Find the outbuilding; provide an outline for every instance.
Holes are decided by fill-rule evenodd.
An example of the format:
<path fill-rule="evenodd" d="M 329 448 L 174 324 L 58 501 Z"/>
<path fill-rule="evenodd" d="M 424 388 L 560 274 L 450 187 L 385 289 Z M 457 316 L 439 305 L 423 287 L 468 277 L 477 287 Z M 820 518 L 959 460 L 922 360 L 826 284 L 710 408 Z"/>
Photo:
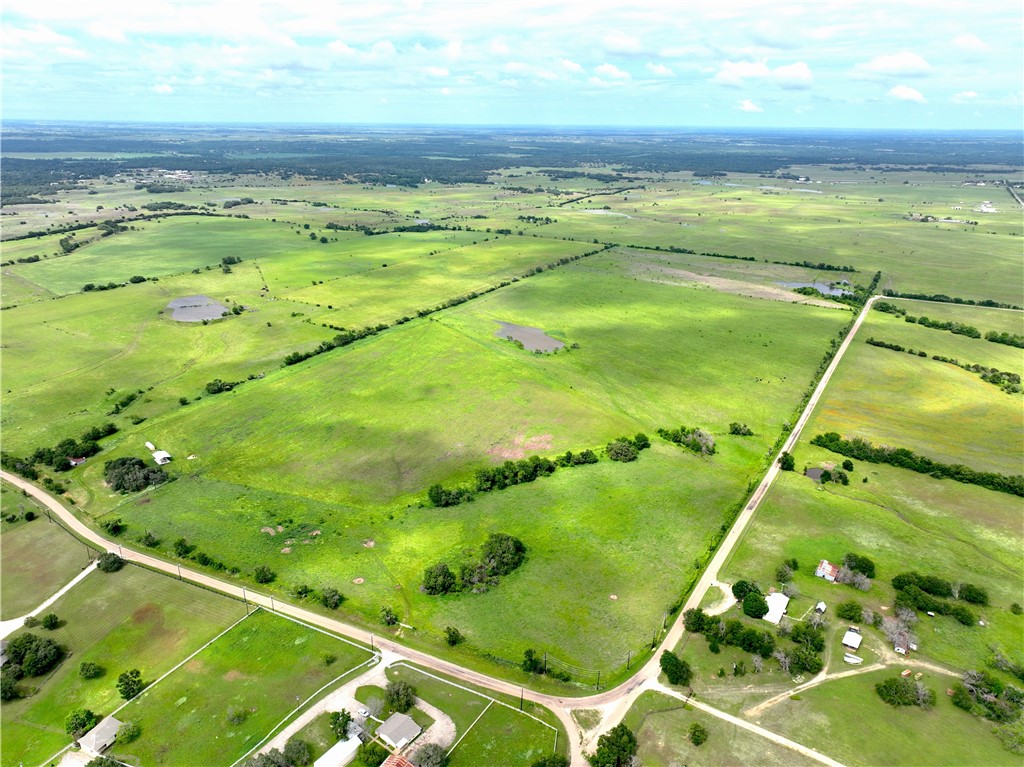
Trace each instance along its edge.
<path fill-rule="evenodd" d="M 839 572 L 839 566 L 832 564 L 827 560 L 822 559 L 819 563 L 815 572 L 815 576 L 823 578 L 827 581 L 834 583 Z"/>
<path fill-rule="evenodd" d="M 819 614 L 825 614 L 827 607 L 825 602 L 819 601 L 815 607 L 815 611 Z"/>
<path fill-rule="evenodd" d="M 404 714 L 395 713 L 377 729 L 376 734 L 387 744 L 396 750 L 400 750 L 414 740 L 422 731 L 419 725 L 410 717 Z"/>
<path fill-rule="evenodd" d="M 71 457 L 67 459 L 69 463 L 72 467 L 76 467 L 85 463 L 86 459 L 85 457 Z"/>
<path fill-rule="evenodd" d="M 850 628 L 844 635 L 842 639 L 842 645 L 854 651 L 858 650 L 863 640 L 862 636 L 857 630 Z"/>
<path fill-rule="evenodd" d="M 158 465 L 164 465 L 170 462 L 172 457 L 168 452 L 161 450 L 157 450 L 152 453 L 153 458 Z"/>
<path fill-rule="evenodd" d="M 358 737 L 351 737 L 344 740 L 339 741 L 326 752 L 321 757 L 315 761 L 313 767 L 344 767 L 350 763 L 354 759 L 361 742 Z"/>
<path fill-rule="evenodd" d="M 123 723 L 109 715 L 79 740 L 80 747 L 85 753 L 94 757 L 98 757 L 114 743 L 118 731 Z"/>

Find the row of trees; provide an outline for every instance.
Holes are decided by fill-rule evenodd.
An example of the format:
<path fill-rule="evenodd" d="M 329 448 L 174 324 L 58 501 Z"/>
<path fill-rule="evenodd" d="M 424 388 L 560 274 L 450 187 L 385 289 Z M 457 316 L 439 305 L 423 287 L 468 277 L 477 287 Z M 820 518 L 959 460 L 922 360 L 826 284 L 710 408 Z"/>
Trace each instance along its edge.
<path fill-rule="evenodd" d="M 636 461 L 641 451 L 650 447 L 650 440 L 644 433 L 639 433 L 632 438 L 626 437 L 621 437 L 609 443 L 606 447 L 606 454 L 611 461 L 626 462 Z"/>
<path fill-rule="evenodd" d="M 89 428 L 78 440 L 71 438 L 64 439 L 52 448 L 38 448 L 26 458 L 20 458 L 4 452 L 0 454 L 0 464 L 5 469 L 30 479 L 38 479 L 38 472 L 35 468 L 36 464 L 43 464 L 57 471 L 65 471 L 72 468 L 69 459 L 75 457 L 90 457 L 100 452 L 101 448 L 97 441 L 118 432 L 117 428 L 112 422 Z"/>
<path fill-rule="evenodd" d="M 997 491 L 1024 497 L 1024 475 L 1009 476 L 990 472 L 981 472 L 959 464 L 952 465 L 939 463 L 923 456 L 918 455 L 907 449 L 873 445 L 869 442 L 860 438 L 845 440 L 838 433 L 830 432 L 817 435 L 811 440 L 811 444 L 854 458 L 874 463 L 884 463 L 941 478 L 947 478 L 967 484 L 973 484 Z"/>
<path fill-rule="evenodd" d="M 521 540 L 504 533 L 492 533 L 482 546 L 478 561 L 461 565 L 458 578 L 445 561 L 438 563 L 426 569 L 421 588 L 426 594 L 437 595 L 467 590 L 476 593 L 482 593 L 498 583 L 501 576 L 509 574 L 519 567 L 525 559 L 527 549 Z"/>
<path fill-rule="evenodd" d="M 998 302 L 990 299 L 986 299 L 977 301 L 972 299 L 966 299 L 958 297 L 953 297 L 943 294 L 929 294 L 901 292 L 890 290 L 884 290 L 882 295 L 894 297 L 935 302 L 988 307 L 1013 309 L 1020 310 L 1022 307 L 1015 305 Z"/>
<path fill-rule="evenodd" d="M 745 626 L 740 620 L 732 619 L 725 621 L 713 616 L 706 615 L 699 607 L 684 612 L 684 624 L 687 631 L 703 634 L 709 642 L 709 649 L 716 653 L 719 651 L 719 645 L 736 646 L 748 652 L 767 658 L 771 656 L 776 646 L 775 639 L 769 632 Z"/>
<path fill-rule="evenodd" d="M 152 485 L 161 484 L 171 479 L 165 470 L 157 466 L 147 466 L 142 459 L 135 457 L 123 457 L 104 463 L 104 474 L 107 484 L 114 490 L 121 493 L 138 492 Z"/>
<path fill-rule="evenodd" d="M 988 331 L 984 336 L 987 341 L 1013 346 L 1019 348 L 1024 348 L 1024 336 L 1005 332 Z"/>
<path fill-rule="evenodd" d="M 1012 685 L 1006 684 L 989 672 L 983 670 L 966 672 L 961 681 L 953 687 L 952 702 L 959 707 L 976 715 L 998 722 L 1010 722 L 1019 718 L 1024 707 L 1024 692 Z"/>
<path fill-rule="evenodd" d="M 962 335 L 976 339 L 981 338 L 981 333 L 976 327 L 962 323 L 951 321 L 932 320 L 925 316 L 915 317 L 906 313 L 903 318 L 906 322 L 918 324 L 929 328 L 941 330 L 946 330 L 954 334 Z"/>
<path fill-rule="evenodd" d="M 659 428 L 656 433 L 665 440 L 689 449 L 696 453 L 703 455 L 712 455 L 716 452 L 714 437 L 705 430 L 695 427 L 681 426 L 677 429 L 671 429 Z"/>

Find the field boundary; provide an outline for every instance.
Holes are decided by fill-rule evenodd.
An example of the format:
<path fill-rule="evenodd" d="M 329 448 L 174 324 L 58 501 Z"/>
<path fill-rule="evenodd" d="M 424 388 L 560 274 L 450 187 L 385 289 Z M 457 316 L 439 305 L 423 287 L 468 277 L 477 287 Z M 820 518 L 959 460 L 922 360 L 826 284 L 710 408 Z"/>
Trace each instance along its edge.
<path fill-rule="evenodd" d="M 493 700 L 491 700 L 470 726 L 456 741 L 447 752 L 447 756 L 451 754 L 468 734 L 469 734 L 476 725 L 480 718 L 482 718 L 493 704 Z"/>

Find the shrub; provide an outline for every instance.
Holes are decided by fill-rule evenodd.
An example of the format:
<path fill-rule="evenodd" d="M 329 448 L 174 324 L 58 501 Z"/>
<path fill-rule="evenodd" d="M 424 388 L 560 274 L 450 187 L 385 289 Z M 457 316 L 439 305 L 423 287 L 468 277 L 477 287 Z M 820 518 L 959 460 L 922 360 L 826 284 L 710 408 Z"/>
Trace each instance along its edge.
<path fill-rule="evenodd" d="M 569 767 L 569 762 L 567 758 L 558 754 L 550 754 L 537 759 L 532 763 L 531 767 Z"/>
<path fill-rule="evenodd" d="M 123 723 L 121 727 L 119 728 L 115 739 L 117 744 L 124 745 L 132 742 L 140 736 L 141 732 L 141 727 L 137 722 L 129 721 Z"/>
<path fill-rule="evenodd" d="M 1019 615 L 1024 614 L 1024 607 L 1019 603 L 1015 602 L 1011 604 L 1010 609 L 1011 613 L 1015 615 Z"/>
<path fill-rule="evenodd" d="M 79 669 L 79 675 L 84 679 L 93 679 L 102 675 L 104 670 L 103 667 L 96 663 L 92 662 L 81 662 Z"/>
<path fill-rule="evenodd" d="M 982 605 L 987 605 L 989 601 L 987 591 L 980 587 L 970 584 L 964 584 L 960 585 L 959 594 L 959 599 L 970 603 Z"/>
<path fill-rule="evenodd" d="M 753 436 L 753 431 L 744 423 L 732 422 L 729 427 L 729 433 L 733 435 L 744 436 Z"/>
<path fill-rule="evenodd" d="M 589 760 L 592 767 L 626 767 L 631 764 L 638 747 L 636 738 L 632 731 L 624 724 L 619 724 L 604 734 L 600 736 L 595 753 Z"/>
<path fill-rule="evenodd" d="M 398 624 L 398 618 L 394 611 L 388 606 L 382 606 L 380 610 L 380 617 L 381 623 L 387 626 L 392 626 Z"/>
<path fill-rule="evenodd" d="M 422 588 L 425 593 L 432 595 L 445 594 L 457 590 L 457 581 L 455 576 L 446 563 L 442 562 L 425 569 Z"/>
<path fill-rule="evenodd" d="M 235 726 L 243 724 L 248 718 L 250 711 L 245 708 L 232 706 L 228 709 L 227 716 L 228 723 Z"/>
<path fill-rule="evenodd" d="M 768 611 L 768 606 L 766 600 L 760 593 L 754 592 L 750 592 L 743 598 L 743 611 L 745 615 L 754 618 L 762 618 Z"/>
<path fill-rule="evenodd" d="M 321 591 L 320 600 L 323 605 L 330 609 L 336 609 L 341 605 L 344 600 L 344 596 L 334 588 L 330 587 L 326 587 Z"/>
<path fill-rule="evenodd" d="M 144 689 L 145 685 L 142 679 L 140 670 L 136 669 L 132 669 L 119 675 L 116 685 L 121 697 L 126 700 L 132 699 Z"/>
<path fill-rule="evenodd" d="M 689 732 L 689 737 L 694 746 L 699 746 L 706 742 L 708 735 L 707 729 L 701 724 L 696 722 L 691 725 Z"/>
<path fill-rule="evenodd" d="M 272 582 L 276 578 L 276 574 L 267 565 L 260 565 L 255 568 L 254 573 L 254 579 L 257 583 L 264 584 Z"/>
<path fill-rule="evenodd" d="M 286 762 L 293 767 L 303 767 L 312 761 L 312 754 L 309 745 L 304 741 L 296 737 L 292 737 L 287 741 L 283 751 Z"/>
<path fill-rule="evenodd" d="M 759 587 L 753 582 L 746 580 L 740 580 L 733 584 L 732 589 L 733 595 L 738 602 L 744 600 L 748 593 L 755 592 L 760 593 Z"/>
<path fill-rule="evenodd" d="M 54 613 L 49 613 L 41 618 L 41 624 L 42 628 L 52 631 L 59 627 L 61 622 L 58 616 Z"/>
<path fill-rule="evenodd" d="M 67 733 L 76 739 L 90 730 L 100 721 L 100 717 L 88 709 L 78 709 L 70 712 L 65 721 L 65 729 Z"/>
<path fill-rule="evenodd" d="M 389 706 L 400 713 L 405 713 L 413 706 L 415 699 L 415 690 L 408 682 L 402 681 L 392 681 L 387 684 L 386 691 L 386 700 Z"/>
<path fill-rule="evenodd" d="M 22 675 L 30 677 L 44 674 L 53 668 L 62 658 L 65 651 L 50 638 L 42 638 L 30 633 L 26 633 L 17 636 L 9 641 L 7 648 L 8 663 L 20 668 Z"/>
<path fill-rule="evenodd" d="M 849 471 L 854 471 L 854 465 L 852 461 L 847 459 L 842 462 L 842 468 L 846 471 L 851 472 Z"/>
<path fill-rule="evenodd" d="M 447 763 L 447 755 L 444 749 L 438 743 L 428 743 L 417 751 L 414 757 L 414 763 L 419 767 L 444 767 Z"/>
<path fill-rule="evenodd" d="M 692 678 L 693 673 L 689 664 L 674 653 L 666 650 L 662 654 L 660 658 L 660 665 L 661 669 L 665 674 L 670 684 L 687 686 Z"/>
<path fill-rule="evenodd" d="M 795 468 L 795 459 L 789 452 L 783 451 L 779 458 L 779 466 L 782 471 L 793 471 Z"/>
<path fill-rule="evenodd" d="M 526 547 L 518 538 L 502 533 L 491 533 L 481 549 L 481 560 L 489 575 L 507 575 L 520 566 L 525 559 Z"/>
<path fill-rule="evenodd" d="M 360 745 L 357 751 L 358 760 L 368 767 L 379 767 L 390 754 L 383 746 L 373 741 Z"/>
<path fill-rule="evenodd" d="M 606 452 L 610 460 L 622 462 L 631 462 L 636 460 L 638 456 L 637 451 L 631 443 L 621 440 L 616 440 L 607 444 Z"/>
<path fill-rule="evenodd" d="M 111 573 L 118 571 L 125 565 L 125 560 L 121 558 L 118 554 L 111 552 L 106 552 L 97 559 L 97 568 L 104 572 Z"/>
<path fill-rule="evenodd" d="M 456 646 L 464 641 L 464 637 L 458 629 L 448 625 L 444 630 L 446 643 L 450 646 Z"/>
<path fill-rule="evenodd" d="M 859 622 L 862 617 L 863 611 L 859 603 L 853 600 L 848 600 L 839 604 L 836 608 L 836 615 L 840 618 L 850 621 Z"/>

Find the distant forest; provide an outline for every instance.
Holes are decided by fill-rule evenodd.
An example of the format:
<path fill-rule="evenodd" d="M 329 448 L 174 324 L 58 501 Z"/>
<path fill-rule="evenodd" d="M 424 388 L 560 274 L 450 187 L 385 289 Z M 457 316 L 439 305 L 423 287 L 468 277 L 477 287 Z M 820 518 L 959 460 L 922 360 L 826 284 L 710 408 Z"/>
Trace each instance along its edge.
<path fill-rule="evenodd" d="M 1000 170 L 978 171 L 978 165 L 1019 167 L 1022 150 L 1020 136 L 1009 133 L 837 132 L 783 131 L 767 132 L 545 129 L 354 128 L 170 126 L 165 125 L 111 126 L 8 123 L 4 130 L 4 161 L 0 173 L 4 202 L 11 204 L 53 194 L 62 187 L 74 186 L 77 180 L 145 168 L 236 174 L 298 175 L 318 179 L 415 186 L 427 179 L 444 183 L 487 183 L 493 171 L 521 166 L 563 169 L 552 175 L 562 178 L 582 175 L 609 182 L 629 180 L 629 174 L 689 171 L 705 176 L 733 173 L 778 174 L 795 165 L 843 166 L 885 172 L 897 166 L 928 170 L 990 175 Z M 145 155 L 118 159 L 25 159 L 10 157 L 10 153 L 55 153 L 82 154 L 91 152 Z"/>

